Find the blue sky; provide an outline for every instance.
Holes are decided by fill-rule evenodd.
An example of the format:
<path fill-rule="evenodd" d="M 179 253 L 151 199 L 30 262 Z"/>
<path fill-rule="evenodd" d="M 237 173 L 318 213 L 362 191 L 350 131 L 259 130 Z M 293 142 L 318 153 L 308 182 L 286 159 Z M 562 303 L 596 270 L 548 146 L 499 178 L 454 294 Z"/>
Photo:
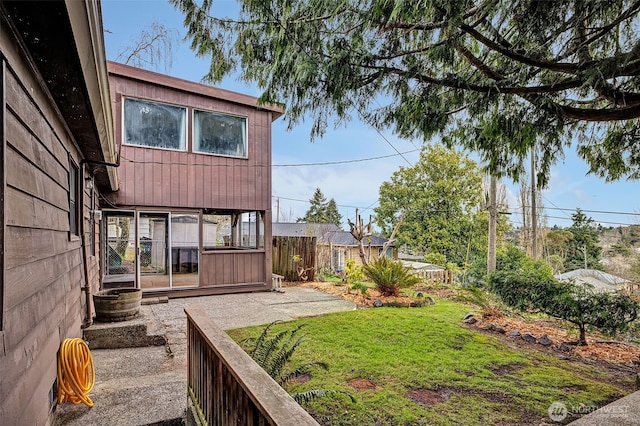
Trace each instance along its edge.
<path fill-rule="evenodd" d="M 281 221 L 293 221 L 304 214 L 315 188 L 319 187 L 328 199 L 334 198 L 343 216 L 345 230 L 347 217 L 353 219 L 356 206 L 362 211 L 377 204 L 379 186 L 401 167 L 418 160 L 418 152 L 412 152 L 376 160 L 334 165 L 285 167 L 277 165 L 285 165 L 345 161 L 392 155 L 398 152 L 415 151 L 424 142 L 398 139 L 389 131 L 379 133 L 355 117 L 346 127 L 330 128 L 323 138 L 310 142 L 311 121 L 307 120 L 288 132 L 284 120 L 278 119 L 272 126 L 273 154 L 273 211 L 276 216 L 276 198 L 280 200 Z M 608 183 L 594 176 L 587 176 L 588 166 L 567 149 L 565 160 L 558 162 L 552 171 L 549 187 L 542 194 L 549 225 L 570 226 L 570 214 L 577 208 L 587 211 L 587 215 L 604 226 L 640 223 L 640 182 L 626 181 Z M 153 70 L 197 82 L 206 74 L 209 64 L 207 58 L 197 58 L 183 39 L 185 32 L 182 15 L 165 0 L 102 0 L 103 20 L 107 58 L 114 61 L 119 52 L 133 44 L 143 30 L 155 21 L 176 30 L 177 38 L 173 48 L 173 62 L 170 68 Z M 518 187 L 505 179 L 511 220 L 516 226 L 521 221 L 516 200 Z M 230 78 L 218 85 L 223 88 L 256 96 L 261 95 L 257 88 Z M 214 1 L 213 9 L 217 16 L 235 16 L 237 6 L 233 0 Z M 626 213 L 622 214 L 604 214 L 597 211 Z M 373 210 L 367 210 L 363 213 L 367 217 Z"/>

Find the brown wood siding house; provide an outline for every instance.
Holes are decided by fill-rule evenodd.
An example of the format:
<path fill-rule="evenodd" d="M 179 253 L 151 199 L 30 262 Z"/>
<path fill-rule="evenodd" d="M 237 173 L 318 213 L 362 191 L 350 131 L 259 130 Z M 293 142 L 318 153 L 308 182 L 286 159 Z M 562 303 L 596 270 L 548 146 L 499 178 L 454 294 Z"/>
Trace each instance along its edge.
<path fill-rule="evenodd" d="M 105 286 L 129 285 L 142 288 L 145 296 L 162 294 L 174 297 L 271 289 L 271 123 L 283 113 L 278 107 L 258 106 L 256 98 L 116 63 L 109 62 L 108 66 L 117 143 L 120 148 L 119 190 L 107 196 L 102 203 L 105 241 Z"/>
<path fill-rule="evenodd" d="M 99 4 L 95 1 L 72 2 L 52 1 L 39 3 L 2 1 L 0 6 L 0 123 L 2 172 L 0 176 L 0 193 L 2 226 L 0 230 L 0 262 L 3 266 L 0 281 L 0 423 L 4 425 L 45 425 L 54 403 L 57 351 L 63 339 L 82 336 L 82 326 L 91 322 L 91 294 L 100 287 L 100 228 L 93 212 L 97 209 L 98 191 L 105 193 L 117 189 L 116 169 L 103 164 L 115 161 L 115 152 Z"/>

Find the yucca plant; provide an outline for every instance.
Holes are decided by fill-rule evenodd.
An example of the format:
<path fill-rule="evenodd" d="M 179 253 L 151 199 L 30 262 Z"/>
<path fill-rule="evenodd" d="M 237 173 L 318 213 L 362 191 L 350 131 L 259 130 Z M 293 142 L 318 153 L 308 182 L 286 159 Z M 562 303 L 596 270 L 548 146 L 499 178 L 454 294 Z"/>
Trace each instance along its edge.
<path fill-rule="evenodd" d="M 328 365 L 323 362 L 311 362 L 302 365 L 288 372 L 285 367 L 291 359 L 296 349 L 307 340 L 303 336 L 298 334 L 304 325 L 300 325 L 293 329 L 282 331 L 270 336 L 268 331 L 280 321 L 276 321 L 267 325 L 257 338 L 249 338 L 242 341 L 243 346 L 255 362 L 259 365 L 281 386 L 301 376 L 310 373 L 315 367 L 328 369 Z M 300 404 L 309 402 L 321 397 L 337 394 L 344 394 L 354 401 L 354 397 L 347 392 L 327 389 L 316 389 L 290 395 Z"/>
<path fill-rule="evenodd" d="M 399 289 L 413 286 L 421 282 L 421 278 L 413 274 L 410 268 L 403 266 L 401 262 L 390 259 L 386 257 L 381 257 L 369 265 L 363 267 L 363 271 L 366 276 L 373 281 L 382 296 L 399 296 Z"/>

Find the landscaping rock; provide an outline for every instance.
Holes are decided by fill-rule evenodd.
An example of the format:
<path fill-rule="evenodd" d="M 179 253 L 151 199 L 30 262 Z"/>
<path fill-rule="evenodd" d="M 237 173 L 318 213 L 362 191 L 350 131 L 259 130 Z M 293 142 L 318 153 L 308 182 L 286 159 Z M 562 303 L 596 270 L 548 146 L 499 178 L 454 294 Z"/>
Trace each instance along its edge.
<path fill-rule="evenodd" d="M 435 300 L 431 297 L 429 296 L 425 298 L 425 304 L 428 305 L 433 305 L 435 304 Z"/>
<path fill-rule="evenodd" d="M 477 318 L 476 318 L 474 313 L 467 313 L 463 319 L 463 322 L 466 324 L 474 324 L 479 321 L 478 320 Z"/>
<path fill-rule="evenodd" d="M 563 342 L 558 345 L 557 349 L 562 352 L 569 352 L 573 351 L 573 346 L 565 342 Z"/>
<path fill-rule="evenodd" d="M 544 346 L 549 346 L 553 343 L 551 339 L 547 335 L 543 335 L 538 339 L 538 343 L 539 343 Z"/>
<path fill-rule="evenodd" d="M 537 342 L 537 338 L 534 336 L 528 333 L 522 335 L 522 339 L 526 341 L 531 343 L 535 343 Z"/>
<path fill-rule="evenodd" d="M 377 299 L 373 302 L 373 306 L 377 308 L 383 306 L 383 302 L 379 299 Z"/>
<path fill-rule="evenodd" d="M 509 332 L 509 335 L 513 337 L 520 337 L 521 335 L 521 333 L 520 332 L 516 330 L 513 330 Z"/>
<path fill-rule="evenodd" d="M 483 327 L 483 329 L 487 331 L 491 331 L 500 333 L 505 334 L 506 332 L 506 330 L 502 327 L 493 323 L 490 323 Z"/>

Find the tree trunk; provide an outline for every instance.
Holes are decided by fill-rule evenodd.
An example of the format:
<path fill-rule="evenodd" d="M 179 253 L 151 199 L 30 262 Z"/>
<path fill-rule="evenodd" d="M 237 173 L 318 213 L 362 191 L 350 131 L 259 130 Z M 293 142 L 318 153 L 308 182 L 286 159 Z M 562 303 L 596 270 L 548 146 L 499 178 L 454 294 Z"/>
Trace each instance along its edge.
<path fill-rule="evenodd" d="M 586 328 L 584 324 L 578 324 L 580 333 L 578 344 L 580 346 L 587 346 L 586 333 Z"/>
<path fill-rule="evenodd" d="M 351 220 L 347 218 L 347 221 L 350 227 L 350 234 L 356 239 L 358 243 L 359 255 L 361 259 L 364 266 L 367 266 L 368 264 L 363 242 L 364 238 L 369 237 L 373 234 L 373 230 L 372 217 L 370 216 L 368 225 L 365 226 L 362 219 L 358 213 L 358 209 L 356 209 L 355 223 L 351 222 Z"/>

